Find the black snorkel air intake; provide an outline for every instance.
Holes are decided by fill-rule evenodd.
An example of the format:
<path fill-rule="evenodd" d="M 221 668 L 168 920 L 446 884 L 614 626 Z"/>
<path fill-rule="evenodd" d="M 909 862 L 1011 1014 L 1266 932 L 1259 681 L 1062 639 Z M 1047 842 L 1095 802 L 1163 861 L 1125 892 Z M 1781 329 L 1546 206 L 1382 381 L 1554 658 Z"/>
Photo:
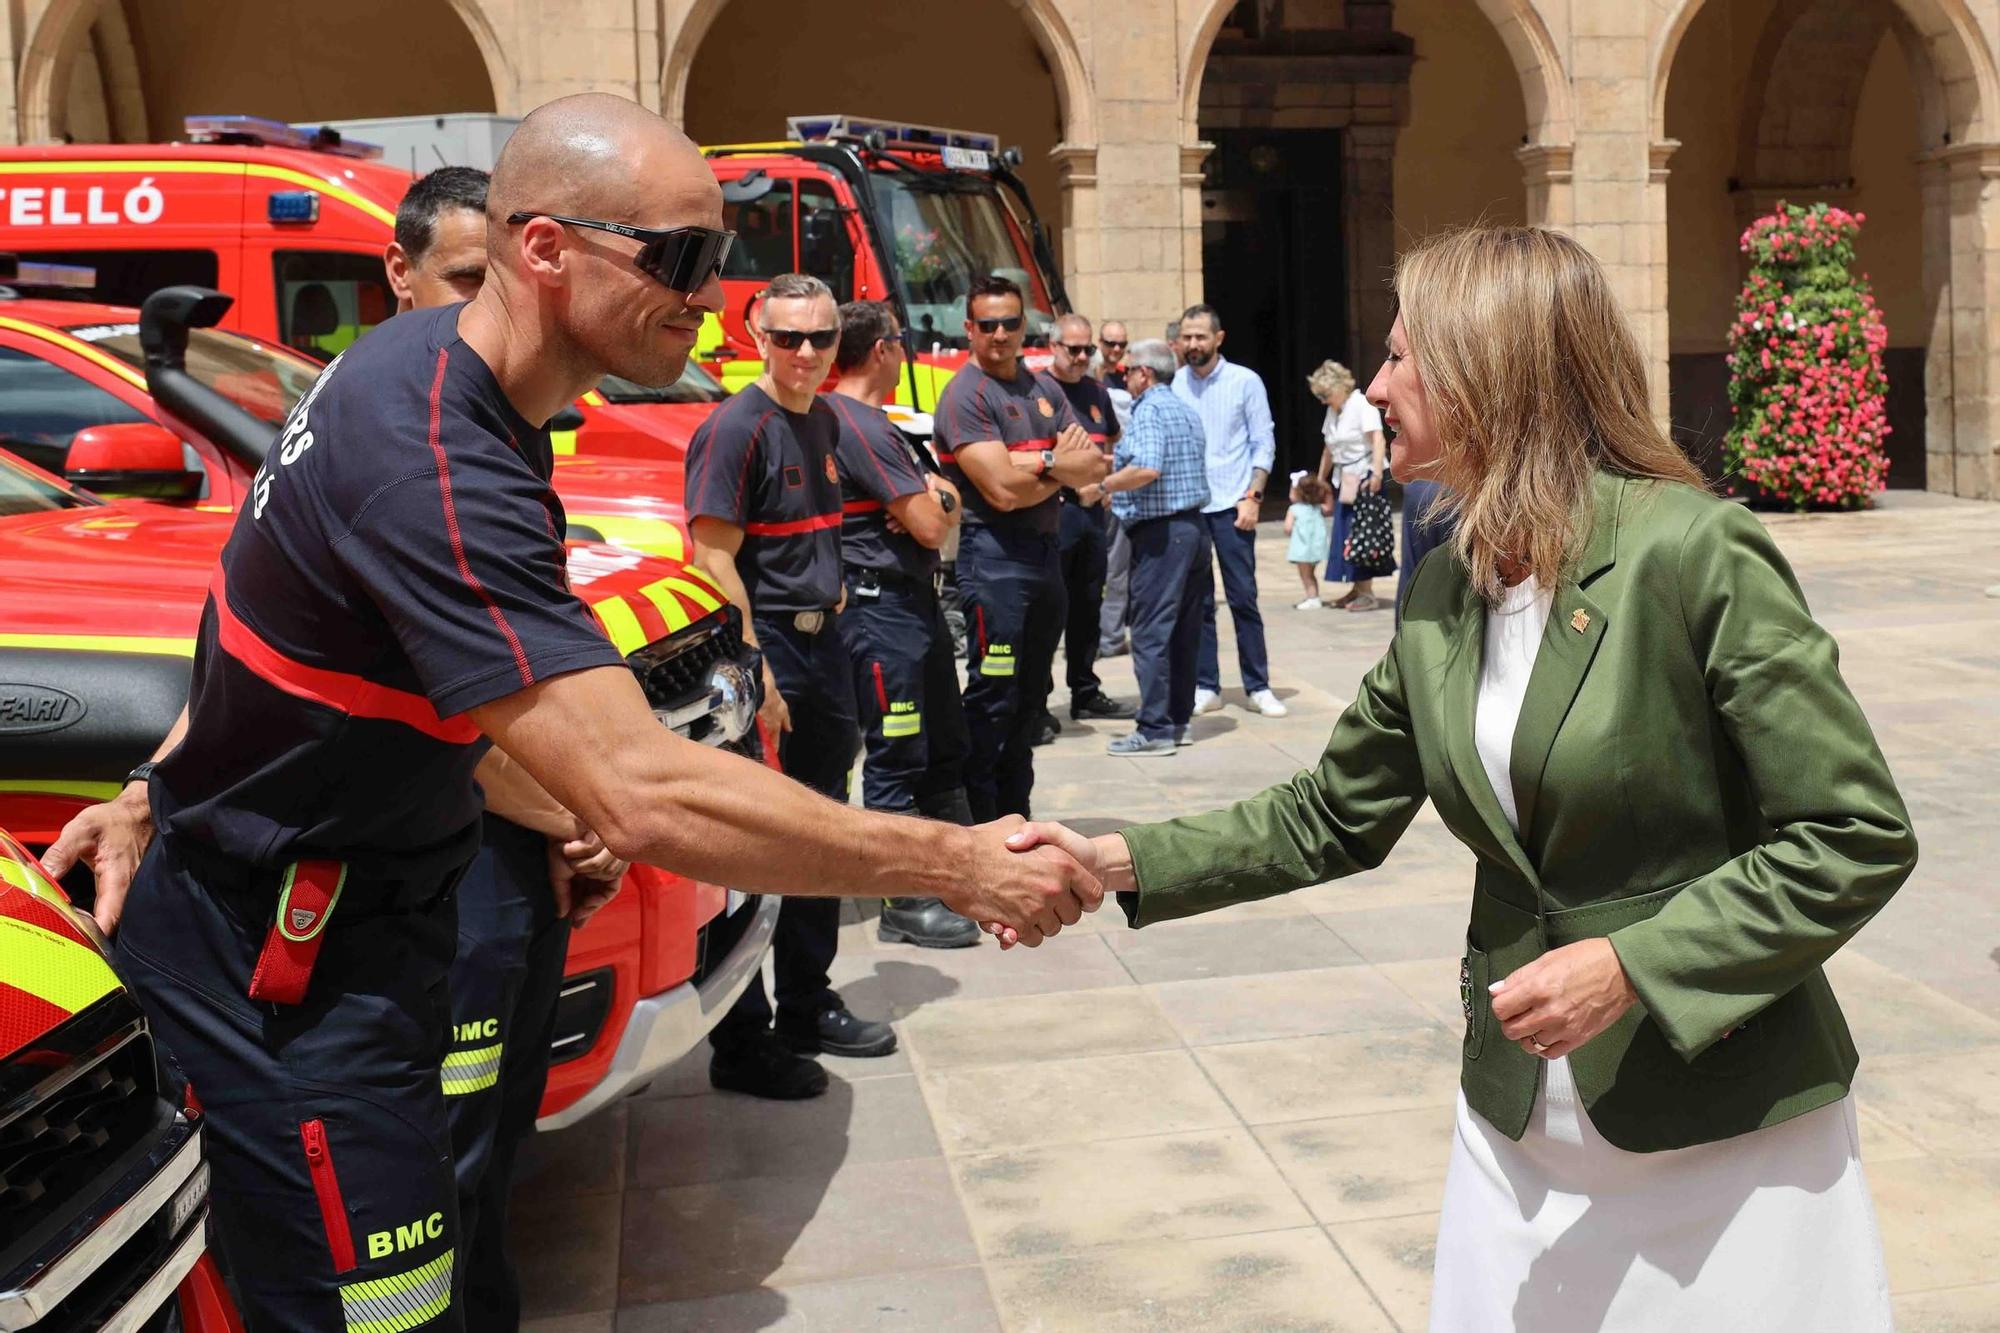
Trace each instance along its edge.
<path fill-rule="evenodd" d="M 214 327 L 234 302 L 230 296 L 202 287 L 184 285 L 162 288 L 146 298 L 140 313 L 140 340 L 144 355 L 147 386 L 159 409 L 165 425 L 183 435 L 201 438 L 230 454 L 254 471 L 261 466 L 277 433 L 275 428 L 193 377 L 185 368 L 190 329 Z"/>

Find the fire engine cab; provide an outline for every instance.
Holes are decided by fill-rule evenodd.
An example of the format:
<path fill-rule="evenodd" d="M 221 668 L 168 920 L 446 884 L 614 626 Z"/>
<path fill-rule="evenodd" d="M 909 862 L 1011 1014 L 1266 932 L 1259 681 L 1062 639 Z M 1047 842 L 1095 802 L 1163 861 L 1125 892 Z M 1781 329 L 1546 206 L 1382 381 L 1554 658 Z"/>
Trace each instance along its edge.
<path fill-rule="evenodd" d="M 1043 226 L 1015 169 L 1021 155 L 990 134 L 844 115 L 791 117 L 785 141 L 714 146 L 703 149 L 723 186 L 725 226 L 737 234 L 721 278 L 729 303 L 720 324 L 705 340 L 701 354 L 732 391 L 752 381 L 763 370 L 748 328 L 751 304 L 770 278 L 787 271 L 809 272 L 828 281 L 838 300 L 885 300 L 897 310 L 915 355 L 896 398 L 908 429 L 912 413 L 930 414 L 945 383 L 970 357 L 963 325 L 965 296 L 975 278 L 997 273 L 1017 281 L 1026 296 L 1026 341 L 1045 345 L 1054 319 L 1070 309 Z"/>
<path fill-rule="evenodd" d="M 94 270 L 93 301 L 138 307 L 154 290 L 188 284 L 221 291 L 235 298 L 220 328 L 289 347 L 323 364 L 396 311 L 382 262 L 398 206 L 413 177 L 378 160 L 381 151 L 328 130 L 304 130 L 276 121 L 235 115 L 189 117 L 184 143 L 49 145 L 0 148 L 0 249 L 28 262 Z M 679 383 L 655 390 L 610 375 L 552 424 L 559 454 L 617 455 L 678 464 L 692 432 L 724 396 L 721 386 L 696 366 Z"/>

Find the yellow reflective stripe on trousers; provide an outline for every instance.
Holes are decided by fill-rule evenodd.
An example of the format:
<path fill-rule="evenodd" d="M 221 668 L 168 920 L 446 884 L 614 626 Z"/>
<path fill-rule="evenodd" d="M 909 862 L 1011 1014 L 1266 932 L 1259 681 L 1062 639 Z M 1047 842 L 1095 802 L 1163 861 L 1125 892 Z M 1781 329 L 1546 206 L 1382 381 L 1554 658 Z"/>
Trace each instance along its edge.
<path fill-rule="evenodd" d="M 443 1059 L 441 1073 L 444 1094 L 450 1096 L 482 1091 L 493 1086 L 499 1077 L 504 1042 L 486 1046 L 449 1052 Z"/>
<path fill-rule="evenodd" d="M 454 1250 L 449 1250 L 419 1268 L 401 1274 L 343 1285 L 340 1289 L 346 1333 L 396 1333 L 417 1328 L 446 1311 L 450 1305 Z"/>
<path fill-rule="evenodd" d="M 1013 676 L 1015 672 L 1015 661 L 1011 645 L 992 644 L 987 647 L 981 657 L 978 668 L 981 675 L 991 677 Z"/>
<path fill-rule="evenodd" d="M 78 1013 L 117 988 L 119 984 L 109 965 L 91 947 L 11 916 L 0 916 L 0 980 L 71 1014 Z M 0 859 L 0 873 L 12 884 L 20 868 Z"/>
<path fill-rule="evenodd" d="M 882 716 L 881 725 L 881 734 L 887 738 L 897 738 L 918 735 L 921 730 L 921 714 L 890 714 Z"/>

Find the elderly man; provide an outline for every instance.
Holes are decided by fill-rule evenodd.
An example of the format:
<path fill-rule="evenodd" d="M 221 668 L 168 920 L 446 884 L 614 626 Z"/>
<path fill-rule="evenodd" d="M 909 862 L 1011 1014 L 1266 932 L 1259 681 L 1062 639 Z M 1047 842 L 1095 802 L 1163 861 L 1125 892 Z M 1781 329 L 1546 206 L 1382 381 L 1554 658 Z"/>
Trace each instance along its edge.
<path fill-rule="evenodd" d="M 1183 364 L 1173 380 L 1174 393 L 1195 409 L 1205 427 L 1210 499 L 1204 511 L 1234 625 L 1242 684 L 1251 705 L 1264 717 L 1283 717 L 1288 710 L 1270 689 L 1264 627 L 1257 601 L 1255 531 L 1275 452 L 1274 431 L 1266 388 L 1257 373 L 1227 361 L 1220 352 L 1225 336 L 1218 312 L 1211 305 L 1190 306 L 1179 323 Z M 1208 712 L 1220 707 L 1219 649 L 1213 588 L 1204 604 L 1196 712 Z"/>
<path fill-rule="evenodd" d="M 976 830 L 849 809 L 738 756 L 684 739 L 657 723 L 638 681 L 567 582 L 546 421 L 608 372 L 654 386 L 679 378 L 705 315 L 722 309 L 720 270 L 729 249 L 716 179 L 692 142 L 654 113 L 607 94 L 578 94 L 540 108 L 521 122 L 500 156 L 487 201 L 488 277 L 472 302 L 397 315 L 343 352 L 295 407 L 219 560 L 194 654 L 189 705 L 158 750 L 113 800 L 78 814 L 44 858 L 54 875 L 87 863 L 96 875 L 99 925 L 118 930 L 118 966 L 158 1038 L 202 1094 L 215 1236 L 250 1333 L 371 1325 L 454 1333 L 469 1322 L 452 1289 L 460 1226 L 442 1081 L 458 880 L 478 847 L 481 802 L 473 771 L 490 745 L 505 752 L 618 855 L 753 892 L 879 897 L 908 885 L 980 920 L 1014 918 L 1045 932 L 1076 921 L 1102 891 L 1073 861 L 1045 862 L 1006 849 L 1005 827 Z"/>
<path fill-rule="evenodd" d="M 1168 755 L 1190 740 L 1189 725 L 1194 707 L 1202 596 L 1212 588 L 1209 576 L 1210 532 L 1202 512 L 1210 494 L 1204 432 L 1198 415 L 1169 388 L 1175 370 L 1172 350 L 1163 340 L 1145 340 L 1129 349 L 1127 383 L 1134 400 L 1131 428 L 1115 453 L 1116 469 L 1102 484 L 1133 548 L 1130 583 L 1133 660 L 1142 695 L 1137 729 L 1106 746 L 1113 755 Z"/>

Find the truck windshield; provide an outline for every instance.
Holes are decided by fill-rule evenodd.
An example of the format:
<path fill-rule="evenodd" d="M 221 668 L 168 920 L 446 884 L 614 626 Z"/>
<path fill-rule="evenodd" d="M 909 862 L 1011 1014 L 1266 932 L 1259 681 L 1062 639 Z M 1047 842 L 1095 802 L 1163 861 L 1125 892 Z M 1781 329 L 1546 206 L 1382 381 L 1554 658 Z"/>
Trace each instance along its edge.
<path fill-rule="evenodd" d="M 265 422 L 281 424 L 293 406 L 322 370 L 321 364 L 283 348 L 211 329 L 190 330 L 186 362 L 187 373 Z M 66 331 L 142 371 L 144 362 L 137 323 L 78 325 Z"/>
<path fill-rule="evenodd" d="M 1051 299 L 1023 231 L 992 182 L 968 173 L 924 173 L 879 167 L 869 177 L 890 252 L 883 260 L 896 268 L 907 306 L 909 327 L 920 352 L 933 346 L 966 347 L 964 299 L 974 278 L 996 273 L 1018 282 L 1026 296 L 1026 338 L 1046 338 L 1055 318 Z"/>
<path fill-rule="evenodd" d="M 34 472 L 5 452 L 0 452 L 0 518 L 85 507 L 97 502 L 81 493 L 57 484 Z"/>
<path fill-rule="evenodd" d="M 719 382 L 690 359 L 683 374 L 677 382 L 658 389 L 652 389 L 615 375 L 606 374 L 598 383 L 597 390 L 610 402 L 620 404 L 652 404 L 713 403 L 723 401 L 728 395 Z"/>

